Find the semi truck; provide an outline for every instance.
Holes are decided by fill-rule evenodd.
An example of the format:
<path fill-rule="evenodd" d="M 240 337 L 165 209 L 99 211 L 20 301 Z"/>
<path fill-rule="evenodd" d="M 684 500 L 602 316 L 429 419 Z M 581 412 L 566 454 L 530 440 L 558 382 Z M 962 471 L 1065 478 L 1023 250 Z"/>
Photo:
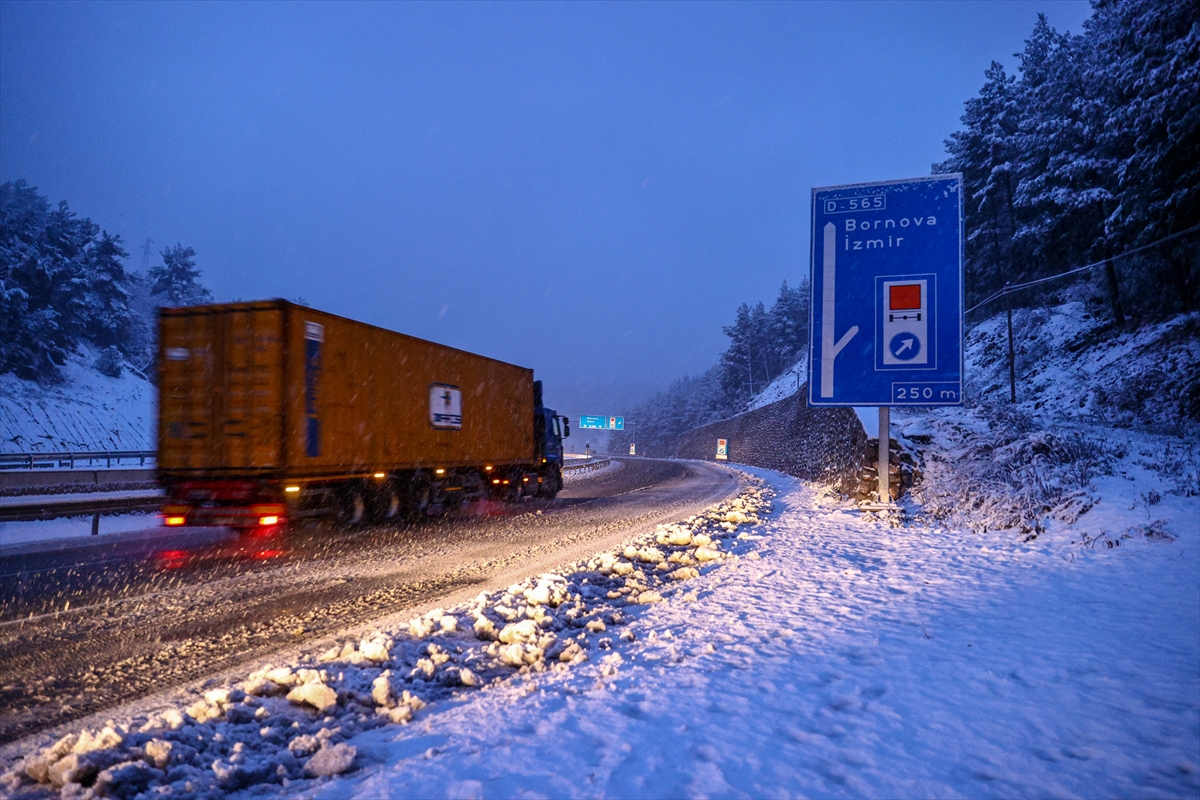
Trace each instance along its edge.
<path fill-rule="evenodd" d="M 541 381 L 535 381 L 532 370 L 280 300 L 161 309 L 159 317 L 158 374 L 159 399 L 157 476 L 168 498 L 161 512 L 166 526 L 227 526 L 244 531 L 282 526 L 304 518 L 326 516 L 348 525 L 388 521 L 450 510 L 468 502 L 486 499 L 509 502 L 532 496 L 552 499 L 562 487 L 563 436 L 569 436 L 569 422 L 543 404 Z"/>

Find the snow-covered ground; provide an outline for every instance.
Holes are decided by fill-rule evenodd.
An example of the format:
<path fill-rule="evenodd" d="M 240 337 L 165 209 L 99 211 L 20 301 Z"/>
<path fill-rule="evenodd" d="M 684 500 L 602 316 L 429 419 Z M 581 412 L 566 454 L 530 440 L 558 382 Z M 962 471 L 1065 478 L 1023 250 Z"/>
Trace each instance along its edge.
<path fill-rule="evenodd" d="M 92 367 L 96 354 L 86 346 L 70 356 L 62 371 L 64 382 L 56 385 L 46 385 L 20 379 L 11 373 L 0 375 L 0 453 L 55 452 L 86 450 L 155 450 L 156 391 L 149 382 L 124 369 L 120 378 L 109 378 Z"/>
<path fill-rule="evenodd" d="M 1119 334 L 1113 332 L 1107 317 L 1095 318 L 1084 303 L 1076 301 L 1052 307 L 1015 310 L 1013 317 L 1018 409 L 1026 413 L 1107 425 L 1140 427 L 1195 437 L 1200 419 L 1200 313 L 1185 314 Z M 1007 361 L 1007 326 L 1004 314 L 998 314 L 969 329 L 966 339 L 966 395 L 976 403 L 1007 403 L 1010 391 Z"/>
<path fill-rule="evenodd" d="M 115 797 L 151 788 L 156 796 L 432 797 L 597 796 L 1061 796 L 1196 797 L 1200 780 L 1200 496 L 1184 494 L 1129 453 L 1116 474 L 1096 479 L 1099 502 L 1071 523 L 1053 519 L 1038 538 L 1020 544 L 1011 531 L 971 533 L 911 522 L 897 527 L 783 475 L 753 470 L 767 485 L 748 483 L 741 497 L 623 550 L 388 629 L 371 630 L 285 665 L 264 665 L 170 708 L 123 719 L 21 763 L 0 782 L 0 792 L 14 796 L 44 792 L 27 774 L 51 781 L 86 776 Z M 1160 494 L 1150 506 L 1141 499 L 1149 488 Z"/>
<path fill-rule="evenodd" d="M 80 537 L 90 537 L 92 533 L 92 515 L 85 515 L 40 521 L 14 522 L 0 522 L 0 551 L 11 546 L 38 541 L 58 541 Z M 161 519 L 155 512 L 101 515 L 97 536 L 102 536 L 161 527 Z"/>
<path fill-rule="evenodd" d="M 746 410 L 752 411 L 791 396 L 795 394 L 807 380 L 807 367 L 808 363 L 807 354 L 798 360 L 795 364 L 771 382 L 767 388 L 754 397 Z"/>

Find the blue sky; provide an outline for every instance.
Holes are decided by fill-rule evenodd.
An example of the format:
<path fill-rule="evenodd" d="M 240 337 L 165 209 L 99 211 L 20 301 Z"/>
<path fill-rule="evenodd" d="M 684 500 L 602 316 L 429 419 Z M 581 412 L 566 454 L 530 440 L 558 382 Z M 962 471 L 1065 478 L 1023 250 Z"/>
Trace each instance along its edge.
<path fill-rule="evenodd" d="M 161 247 L 178 242 L 195 247 L 205 280 L 219 299 L 302 298 L 324 310 L 532 367 L 546 380 L 548 401 L 569 413 L 616 414 L 683 374 L 701 372 L 716 361 L 738 302 L 772 301 L 782 281 L 797 282 L 808 272 L 808 206 L 812 186 L 926 175 L 993 58 L 1010 67 L 1041 10 L 1056 28 L 1077 31 L 1091 12 L 1086 2 L 602 3 L 28 3 L 0 1 L 0 180 L 23 179 L 126 239 L 136 269 L 147 236 Z"/>

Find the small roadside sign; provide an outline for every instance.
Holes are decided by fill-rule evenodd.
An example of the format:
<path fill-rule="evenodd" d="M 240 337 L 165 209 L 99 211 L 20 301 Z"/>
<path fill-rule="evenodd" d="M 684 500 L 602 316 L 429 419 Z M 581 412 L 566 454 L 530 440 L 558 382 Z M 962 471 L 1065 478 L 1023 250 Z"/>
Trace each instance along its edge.
<path fill-rule="evenodd" d="M 617 430 L 624 430 L 624 418 L 620 416 L 581 416 L 579 426 L 582 429 Z"/>
<path fill-rule="evenodd" d="M 728 460 L 728 443 L 726 439 L 717 439 L 716 457 L 717 460 Z"/>
<path fill-rule="evenodd" d="M 636 445 L 633 443 L 631 443 L 629 449 L 629 455 L 632 456 L 636 455 Z"/>
<path fill-rule="evenodd" d="M 896 181 L 812 189 L 811 316 L 809 402 L 815 406 L 873 406 L 958 405 L 962 403 L 963 345 L 962 176 L 956 174 Z"/>

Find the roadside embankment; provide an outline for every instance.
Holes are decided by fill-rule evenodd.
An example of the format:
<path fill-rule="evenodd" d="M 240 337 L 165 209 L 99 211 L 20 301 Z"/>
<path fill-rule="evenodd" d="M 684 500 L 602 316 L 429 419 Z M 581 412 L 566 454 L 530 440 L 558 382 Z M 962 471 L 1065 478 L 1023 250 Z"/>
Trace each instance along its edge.
<path fill-rule="evenodd" d="M 714 461 L 717 439 L 727 439 L 729 461 L 779 471 L 799 478 L 829 485 L 844 493 L 851 493 L 857 490 L 863 465 L 863 455 L 868 439 L 866 432 L 851 408 L 810 408 L 806 402 L 807 390 L 803 391 L 764 407 L 694 429 L 683 434 L 674 456 L 680 458 Z"/>

